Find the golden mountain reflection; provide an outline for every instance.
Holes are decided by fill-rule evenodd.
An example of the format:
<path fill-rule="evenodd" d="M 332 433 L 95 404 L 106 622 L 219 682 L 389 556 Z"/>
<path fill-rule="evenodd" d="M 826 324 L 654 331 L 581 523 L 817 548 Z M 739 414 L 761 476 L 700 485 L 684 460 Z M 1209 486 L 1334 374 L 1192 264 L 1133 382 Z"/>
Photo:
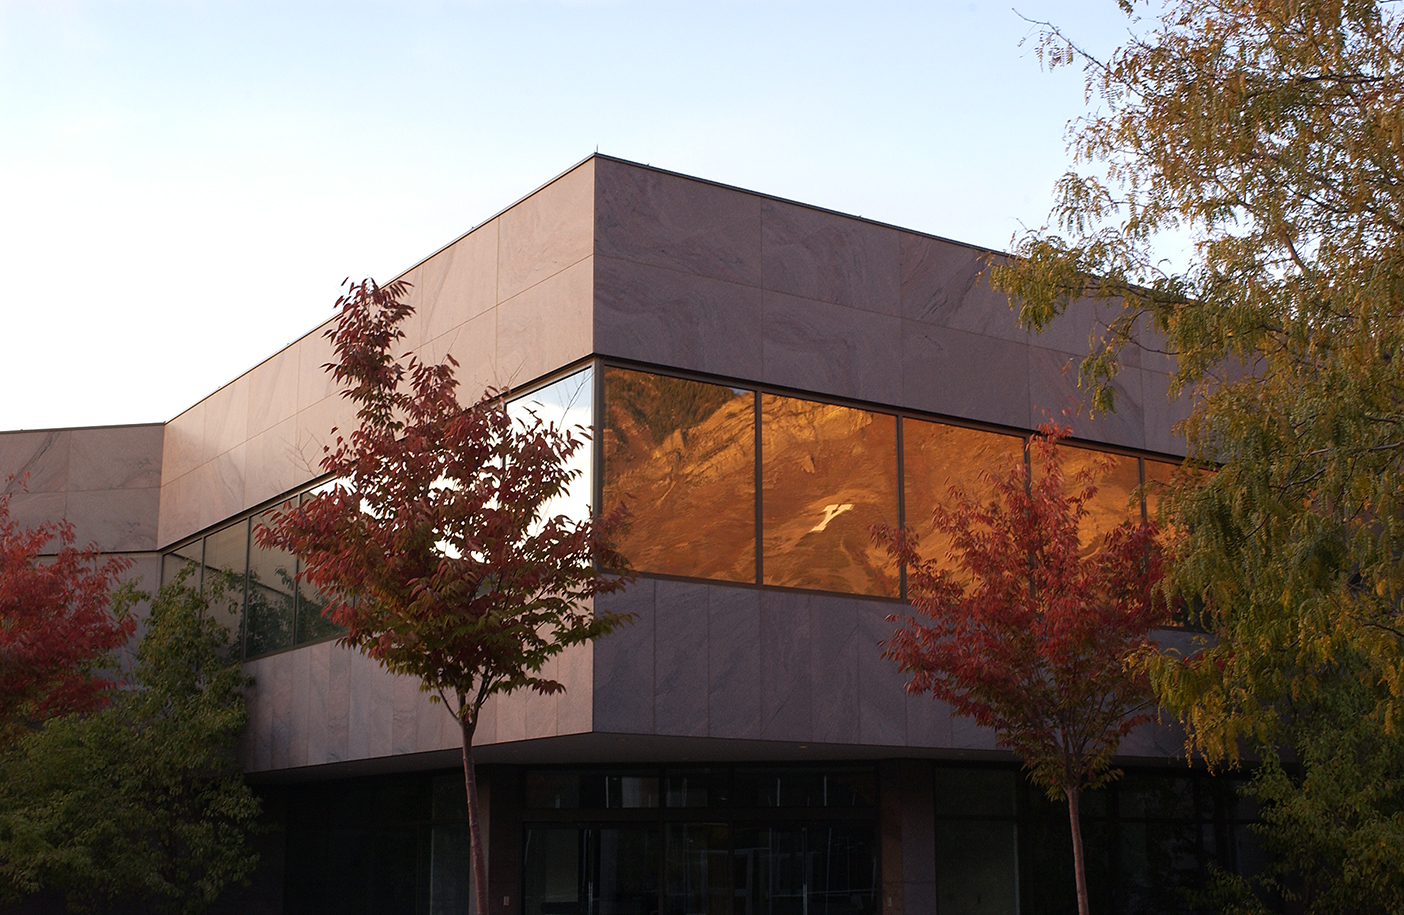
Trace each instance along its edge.
<path fill-rule="evenodd" d="M 903 427 L 905 524 L 920 536 L 919 552 L 923 558 L 935 560 L 941 568 L 955 568 L 955 561 L 950 555 L 951 537 L 933 529 L 932 516 L 937 504 L 949 504 L 952 486 L 981 503 L 987 501 L 993 492 L 992 476 L 1004 475 L 1013 461 L 1022 471 L 1024 440 L 1019 437 L 904 418 Z"/>
<path fill-rule="evenodd" d="M 634 515 L 629 529 L 620 539 L 620 550 L 638 571 L 744 582 L 755 582 L 755 461 L 754 392 L 609 367 L 604 370 L 604 505 L 609 510 L 622 501 Z"/>
<path fill-rule="evenodd" d="M 1066 490 L 1073 493 L 1086 485 L 1074 480 L 1076 475 L 1090 469 L 1098 492 L 1085 506 L 1086 512 L 1079 529 L 1082 555 L 1087 556 L 1097 552 L 1106 533 L 1125 522 L 1139 523 L 1142 519 L 1139 491 L 1139 465 L 1138 458 L 1095 451 L 1083 448 L 1060 445 Z M 1041 477 L 1041 469 L 1036 460 L 1033 467 L 1035 479 Z"/>
<path fill-rule="evenodd" d="M 762 482 L 763 575 L 765 584 L 894 597 L 899 593 L 897 565 L 872 540 L 869 529 L 874 523 L 897 524 L 897 477 L 896 421 L 894 416 L 764 393 L 761 398 L 762 434 Z"/>

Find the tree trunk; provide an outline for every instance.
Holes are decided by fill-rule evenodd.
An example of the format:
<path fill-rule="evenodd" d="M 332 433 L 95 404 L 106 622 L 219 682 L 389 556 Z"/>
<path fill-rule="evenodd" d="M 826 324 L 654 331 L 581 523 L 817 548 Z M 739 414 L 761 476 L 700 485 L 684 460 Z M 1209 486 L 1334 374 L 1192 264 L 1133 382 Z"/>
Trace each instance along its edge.
<path fill-rule="evenodd" d="M 1077 898 L 1079 915 L 1089 915 L 1089 901 L 1086 883 L 1084 854 L 1082 836 L 1080 825 L 1080 789 L 1076 786 L 1064 789 L 1068 800 L 1073 852 Z"/>
<path fill-rule="evenodd" d="M 471 864 L 477 915 L 488 915 L 488 887 L 485 852 L 481 827 L 475 769 L 472 757 L 472 740 L 476 721 L 470 722 L 466 716 L 459 718 L 462 733 L 463 761 L 469 823 Z"/>

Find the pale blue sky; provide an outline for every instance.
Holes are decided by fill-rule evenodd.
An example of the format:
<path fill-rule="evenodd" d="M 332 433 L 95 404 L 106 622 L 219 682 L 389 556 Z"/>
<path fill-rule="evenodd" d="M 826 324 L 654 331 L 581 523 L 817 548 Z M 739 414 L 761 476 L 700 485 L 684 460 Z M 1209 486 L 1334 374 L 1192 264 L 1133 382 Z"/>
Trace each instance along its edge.
<path fill-rule="evenodd" d="M 1019 226 L 1044 221 L 1054 180 L 1065 166 L 1064 124 L 1084 110 L 1081 74 L 1041 72 L 1024 23 L 1006 3 L 602 0 L 406 0 L 398 3 L 0 0 L 0 348 L 0 429 L 165 421 L 325 319 L 344 276 L 389 278 L 595 151 L 991 247 L 1005 247 Z M 1054 20 L 1090 47 L 1105 51 L 1125 38 L 1127 23 L 1112 0 L 1012 0 L 1025 17 Z"/>

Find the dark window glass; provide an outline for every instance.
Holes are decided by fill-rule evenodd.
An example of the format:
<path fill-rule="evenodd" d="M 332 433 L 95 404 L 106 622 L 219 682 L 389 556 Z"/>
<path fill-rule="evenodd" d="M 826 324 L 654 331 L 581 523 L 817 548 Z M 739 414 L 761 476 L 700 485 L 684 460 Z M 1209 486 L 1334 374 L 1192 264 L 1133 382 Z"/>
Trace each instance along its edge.
<path fill-rule="evenodd" d="M 750 391 L 615 368 L 604 369 L 604 507 L 609 511 L 622 502 L 632 514 L 631 527 L 620 537 L 620 550 L 638 571 L 732 581 L 755 582 L 754 394 Z"/>
<path fill-rule="evenodd" d="M 937 816 L 1014 816 L 1018 774 L 1012 770 L 948 768 L 941 767 L 936 769 L 935 792 Z"/>
<path fill-rule="evenodd" d="M 625 826 L 605 828 L 529 828 L 525 830 L 523 911 L 528 915 L 657 915 L 658 906 L 659 841 L 656 826 Z"/>
<path fill-rule="evenodd" d="M 730 794 L 728 773 L 722 770 L 675 770 L 668 772 L 666 802 L 669 808 L 693 808 L 725 806 L 728 802 Z"/>
<path fill-rule="evenodd" d="M 1004 474 L 1011 463 L 1022 471 L 1024 440 L 1018 437 L 904 418 L 902 422 L 905 525 L 920 537 L 920 556 L 938 561 L 942 568 L 954 568 L 955 564 L 950 555 L 950 537 L 933 529 L 932 518 L 935 506 L 951 503 L 950 490 L 954 487 L 978 502 L 986 502 L 993 494 L 993 483 L 983 476 Z"/>
<path fill-rule="evenodd" d="M 562 770 L 528 772 L 525 781 L 525 803 L 528 809 L 622 809 L 657 808 L 660 801 L 658 776 L 650 774 L 619 774 Z"/>
<path fill-rule="evenodd" d="M 246 519 L 215 532 L 205 537 L 202 592 L 209 602 L 210 611 L 219 622 L 229 629 L 233 639 L 238 640 L 244 605 L 248 551 L 249 523 Z"/>
<path fill-rule="evenodd" d="M 877 913 L 878 861 L 874 829 L 864 825 L 822 826 L 740 829 L 736 830 L 733 875 L 737 912 L 828 915 Z"/>
<path fill-rule="evenodd" d="M 255 537 L 250 542 L 247 607 L 245 621 L 245 655 L 250 657 L 290 647 L 294 644 L 294 626 L 296 558 L 291 552 L 281 549 L 260 548 Z M 274 508 L 253 518 L 253 531 L 257 531 L 271 521 Z"/>
<path fill-rule="evenodd" d="M 189 570 L 184 582 L 185 586 L 196 589 L 200 588 L 200 572 L 203 561 L 203 540 L 201 539 L 181 547 L 163 556 L 161 582 L 163 586 L 172 582 L 182 570 Z"/>
<path fill-rule="evenodd" d="M 937 871 L 938 911 L 982 915 L 1011 915 L 1018 912 L 1018 895 L 1017 826 L 1012 820 L 942 820 L 937 823 Z"/>
<path fill-rule="evenodd" d="M 733 908 L 729 869 L 731 850 L 728 826 L 722 824 L 672 824 L 666 827 L 666 844 L 664 910 L 669 915 L 731 915 Z"/>
<path fill-rule="evenodd" d="M 873 807 L 876 803 L 876 785 L 871 770 L 832 771 L 798 768 L 794 769 L 738 769 L 735 774 L 734 803 L 740 807 L 784 807 L 793 808 L 816 807 Z"/>
<path fill-rule="evenodd" d="M 898 593 L 897 565 L 870 537 L 872 524 L 894 525 L 898 522 L 896 424 L 894 416 L 769 394 L 762 396 L 763 583 L 895 598 Z"/>

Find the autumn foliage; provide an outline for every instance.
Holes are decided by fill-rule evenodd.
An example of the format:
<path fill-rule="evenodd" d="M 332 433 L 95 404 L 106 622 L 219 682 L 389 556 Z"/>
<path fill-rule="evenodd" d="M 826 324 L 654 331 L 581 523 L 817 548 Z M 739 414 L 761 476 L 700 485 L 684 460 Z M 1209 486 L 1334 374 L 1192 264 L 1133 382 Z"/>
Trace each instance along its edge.
<path fill-rule="evenodd" d="M 114 556 L 101 561 L 96 546 L 76 549 L 74 527 L 66 521 L 26 528 L 9 516 L 9 496 L 0 496 L 0 744 L 6 742 L 15 729 L 57 715 L 93 709 L 115 682 L 101 670 L 108 655 L 128 642 L 136 622 L 129 614 L 112 612 L 112 593 L 120 575 L 131 566 L 130 560 Z"/>
<path fill-rule="evenodd" d="M 1065 477 L 1058 442 L 1069 430 L 1046 424 L 1032 440 L 1032 480 L 1020 460 L 990 479 L 994 495 L 985 502 L 952 488 L 950 503 L 935 506 L 933 527 L 951 538 L 951 555 L 923 559 L 918 550 L 918 535 L 909 530 L 878 529 L 875 533 L 906 566 L 909 598 L 916 615 L 888 618 L 902 625 L 884 646 L 884 653 L 910 675 L 909 693 L 928 693 L 995 732 L 999 743 L 1024 760 L 1035 782 L 1069 801 L 1081 910 L 1087 912 L 1077 808 L 1081 789 L 1100 785 L 1113 775 L 1111 760 L 1122 738 L 1153 715 L 1150 683 L 1127 659 L 1149 643 L 1149 632 L 1167 621 L 1167 608 L 1155 589 L 1163 568 L 1154 523 L 1125 524 L 1108 532 L 1096 551 L 1084 552 L 1078 530 L 1096 490 L 1093 470 Z"/>
<path fill-rule="evenodd" d="M 412 307 L 403 301 L 410 287 L 403 281 L 380 286 L 366 279 L 338 300 L 339 321 L 330 334 L 337 360 L 327 367 L 358 410 L 358 426 L 326 453 L 321 465 L 336 481 L 296 507 L 286 507 L 258 537 L 260 544 L 288 549 L 303 558 L 304 577 L 333 598 L 324 612 L 347 630 L 341 641 L 361 650 L 393 672 L 418 677 L 422 688 L 444 702 L 461 724 L 478 911 L 487 912 L 486 883 L 471 746 L 481 707 L 490 696 L 523 688 L 549 695 L 565 689 L 543 669 L 561 651 L 609 632 L 626 618 L 593 609 L 593 597 L 623 587 L 628 577 L 602 574 L 600 568 L 623 568 L 623 560 L 608 547 L 605 535 L 618 518 L 568 518 L 548 513 L 577 475 L 567 459 L 587 442 L 582 431 L 560 428 L 536 416 L 513 416 L 502 392 L 491 391 L 466 408 L 457 401 L 453 357 L 435 365 L 396 351 Z"/>

